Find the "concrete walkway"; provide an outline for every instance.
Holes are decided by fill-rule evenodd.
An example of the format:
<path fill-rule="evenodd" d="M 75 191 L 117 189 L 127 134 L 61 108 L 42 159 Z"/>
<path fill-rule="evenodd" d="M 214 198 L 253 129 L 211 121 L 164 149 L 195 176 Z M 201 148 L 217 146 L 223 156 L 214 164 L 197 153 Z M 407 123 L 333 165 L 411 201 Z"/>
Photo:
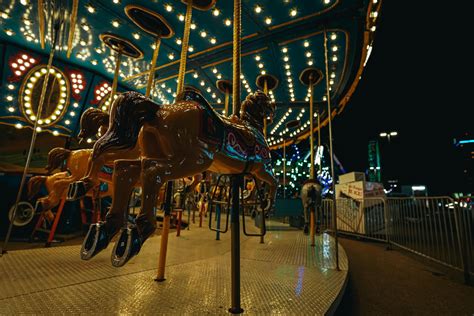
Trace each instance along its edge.
<path fill-rule="evenodd" d="M 350 263 L 349 270 L 350 276 L 345 295 L 335 315 L 474 315 L 474 287 L 464 285 L 449 278 L 442 272 L 411 257 L 400 250 L 386 251 L 385 245 L 376 243 L 346 238 L 340 238 L 340 243 L 344 247 Z"/>

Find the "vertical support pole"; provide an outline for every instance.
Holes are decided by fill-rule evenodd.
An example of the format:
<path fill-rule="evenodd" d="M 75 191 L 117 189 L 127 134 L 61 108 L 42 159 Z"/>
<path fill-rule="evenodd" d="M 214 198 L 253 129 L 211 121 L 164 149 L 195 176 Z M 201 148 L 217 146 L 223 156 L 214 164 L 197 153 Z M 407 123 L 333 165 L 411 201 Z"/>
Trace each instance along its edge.
<path fill-rule="evenodd" d="M 260 230 L 261 234 L 260 239 L 260 243 L 264 243 L 264 238 L 263 233 L 264 229 L 263 224 L 264 226 L 264 220 L 263 216 L 265 216 L 265 212 L 262 208 L 261 217 L 261 221 Z M 266 141 L 267 137 L 267 117 L 264 117 L 264 123 L 263 132 L 264 138 Z M 268 85 L 267 80 L 264 80 L 264 88 L 263 86 L 264 91 L 263 91 L 267 96 L 268 94 Z"/>
<path fill-rule="evenodd" d="M 152 86 L 154 81 L 155 71 L 156 62 L 157 60 L 161 42 L 160 37 L 157 37 L 155 41 L 155 47 L 151 62 L 150 67 L 147 84 L 145 96 L 149 98 L 152 90 Z"/>
<path fill-rule="evenodd" d="M 243 179 L 243 175 L 234 175 L 232 181 L 232 186 L 231 233 L 231 307 L 228 312 L 235 314 L 243 313 L 243 310 L 240 305 L 240 229 L 239 224 L 240 198 L 239 189 L 242 185 Z M 233 114 L 239 116 L 240 116 L 240 96 L 241 52 L 241 0 L 234 0 L 234 13 L 233 17 L 234 22 L 233 29 Z"/>
<path fill-rule="evenodd" d="M 217 228 L 216 235 L 216 240 L 220 240 L 220 234 L 219 229 L 220 231 L 221 212 L 221 206 L 220 204 L 216 204 L 216 218 L 217 222 L 216 224 Z"/>
<path fill-rule="evenodd" d="M 170 226 L 171 208 L 171 204 L 173 185 L 173 181 L 168 181 L 166 191 L 164 207 L 163 226 L 160 245 L 160 249 L 158 269 L 157 277 L 155 280 L 159 282 L 165 281 L 165 269 L 167 250 L 169 232 Z"/>
<path fill-rule="evenodd" d="M 231 305 L 229 312 L 233 314 L 239 314 L 243 312 L 243 310 L 240 305 L 240 232 L 239 217 L 240 207 L 239 190 L 242 185 L 243 177 L 240 175 L 235 175 L 232 179 L 232 190 L 231 195 L 232 201 L 231 214 Z"/>
<path fill-rule="evenodd" d="M 313 82 L 311 78 L 309 83 L 310 95 L 310 157 L 311 161 L 310 166 L 310 179 L 313 180 L 315 179 L 314 160 L 315 160 L 314 153 L 314 101 L 313 97 L 314 95 Z M 315 245 L 315 220 L 316 222 L 315 213 L 315 201 L 312 201 L 312 204 L 310 208 L 310 236 L 311 246 L 314 247 Z M 318 133 L 319 135 L 319 130 Z"/>
<path fill-rule="evenodd" d="M 121 63 L 122 53 L 122 49 L 120 48 L 116 56 L 116 64 L 115 68 L 113 81 L 112 83 L 112 87 L 109 104 L 109 110 L 112 106 L 112 104 L 114 100 L 114 97 L 116 93 L 118 84 L 118 80 Z"/>
<path fill-rule="evenodd" d="M 71 58 L 70 57 L 72 51 L 73 41 L 75 33 L 75 29 L 78 12 L 78 10 L 79 0 L 73 0 L 72 9 L 72 11 L 70 17 L 70 28 L 68 36 L 68 41 L 67 58 Z"/>
<path fill-rule="evenodd" d="M 225 102 L 224 115 L 227 116 L 228 116 L 229 100 L 229 93 L 230 92 L 226 91 L 225 96 Z"/>
<path fill-rule="evenodd" d="M 64 197 L 61 201 L 55 216 L 53 224 L 49 234 L 47 242 L 45 243 L 45 247 L 50 247 L 52 242 L 58 225 L 62 212 L 63 211 L 66 199 Z"/>
<path fill-rule="evenodd" d="M 15 202 L 15 206 L 12 214 L 12 218 L 15 218 L 18 207 L 26 180 L 27 175 L 37 136 L 37 129 L 39 124 L 38 122 L 41 118 L 41 114 L 43 110 L 43 107 L 47 90 L 52 64 L 55 52 L 56 41 L 58 34 L 59 29 L 56 28 L 51 45 L 50 53 L 47 66 L 47 74 L 44 79 L 36 115 L 37 117 L 33 126 L 32 136 L 28 153 L 19 188 Z M 11 221 L 4 241 L 3 247 L 0 248 L 0 256 L 7 252 L 7 248 L 13 226 L 13 221 Z"/>
<path fill-rule="evenodd" d="M 182 219 L 182 214 L 184 210 L 182 210 L 177 212 L 178 219 L 177 220 L 177 232 L 176 236 L 179 237 L 180 235 Z"/>
<path fill-rule="evenodd" d="M 320 120 L 320 116 L 319 107 L 317 110 L 317 114 L 318 138 L 318 151 L 321 145 L 321 129 Z M 321 172 L 322 168 L 322 164 L 320 161 L 319 166 L 319 172 Z"/>
<path fill-rule="evenodd" d="M 286 196 L 286 141 L 284 138 L 283 143 L 283 197 L 285 200 Z"/>
<path fill-rule="evenodd" d="M 182 45 L 180 60 L 180 64 L 178 76 L 177 91 L 177 95 L 181 93 L 184 89 L 184 81 L 186 69 L 186 63 L 188 48 L 190 32 L 192 15 L 192 0 L 188 0 L 186 10 L 184 30 Z"/>
<path fill-rule="evenodd" d="M 328 64 L 328 56 L 327 37 L 327 33 L 324 29 L 324 39 L 325 61 L 325 77 L 326 81 L 327 103 L 328 107 L 329 137 L 330 155 L 331 169 L 332 185 L 334 205 L 334 225 L 336 260 L 336 266 L 337 270 L 340 270 L 339 265 L 338 236 L 337 221 L 337 207 L 335 201 L 335 185 L 334 164 L 333 151 L 332 128 L 332 120 L 331 101 L 330 92 Z"/>

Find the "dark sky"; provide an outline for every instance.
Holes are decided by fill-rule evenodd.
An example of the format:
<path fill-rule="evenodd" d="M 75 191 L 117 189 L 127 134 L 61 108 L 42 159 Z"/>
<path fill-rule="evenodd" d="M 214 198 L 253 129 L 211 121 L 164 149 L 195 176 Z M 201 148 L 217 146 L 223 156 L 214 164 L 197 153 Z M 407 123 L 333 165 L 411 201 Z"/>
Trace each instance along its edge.
<path fill-rule="evenodd" d="M 453 74 L 453 68 L 459 67 L 459 61 L 462 57 L 456 53 L 461 50 L 463 44 L 455 39 L 457 27 L 448 33 L 445 28 L 452 25 L 447 18 L 454 13 L 444 6 L 437 8 L 434 3 L 423 4 L 416 1 L 408 2 L 393 0 L 383 1 L 382 9 L 373 51 L 357 90 L 343 113 L 334 120 L 334 146 L 335 152 L 347 171 L 365 171 L 368 165 L 367 158 L 367 145 L 369 140 L 379 138 L 381 145 L 381 159 L 382 169 L 385 175 L 396 175 L 401 184 L 426 184 L 430 194 L 448 194 L 461 189 L 466 192 L 470 188 L 461 188 L 462 174 L 452 139 L 466 132 L 473 133 L 474 111 L 473 99 L 457 100 L 453 99 L 460 93 L 458 84 L 463 78 Z M 396 130 L 399 135 L 389 144 L 378 136 L 380 132 Z"/>

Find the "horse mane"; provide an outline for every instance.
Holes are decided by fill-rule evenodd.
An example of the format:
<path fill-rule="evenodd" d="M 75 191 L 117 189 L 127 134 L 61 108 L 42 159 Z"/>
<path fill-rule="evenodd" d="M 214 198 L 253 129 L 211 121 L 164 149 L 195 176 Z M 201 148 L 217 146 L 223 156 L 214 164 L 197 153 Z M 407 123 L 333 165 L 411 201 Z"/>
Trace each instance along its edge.
<path fill-rule="evenodd" d="M 55 169 L 60 168 L 63 162 L 70 156 L 71 152 L 70 150 L 64 148 L 58 147 L 51 149 L 48 154 L 48 158 L 47 165 L 45 168 L 47 170 L 48 174 L 52 173 Z"/>
<path fill-rule="evenodd" d="M 240 114 L 241 119 L 247 122 L 251 125 L 259 129 L 263 131 L 264 119 L 268 114 L 270 107 L 273 111 L 273 107 L 271 106 L 270 99 L 266 94 L 261 91 L 257 91 L 254 93 L 249 94 L 243 102 L 242 102 Z"/>
<path fill-rule="evenodd" d="M 101 126 L 109 126 L 109 114 L 98 109 L 94 108 L 88 108 L 82 115 L 80 121 L 80 132 L 78 136 L 81 138 L 87 138 L 92 137 L 97 134 L 98 131 Z"/>

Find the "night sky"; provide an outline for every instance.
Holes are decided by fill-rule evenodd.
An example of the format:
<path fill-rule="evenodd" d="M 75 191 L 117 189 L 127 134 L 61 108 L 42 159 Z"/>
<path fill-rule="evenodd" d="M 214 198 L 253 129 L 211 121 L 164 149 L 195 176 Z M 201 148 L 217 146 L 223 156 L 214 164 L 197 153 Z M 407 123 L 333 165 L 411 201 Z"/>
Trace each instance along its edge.
<path fill-rule="evenodd" d="M 452 68 L 458 67 L 455 54 L 448 54 L 452 44 L 456 43 L 454 37 L 447 37 L 443 28 L 449 24 L 445 17 L 451 14 L 444 7 L 435 8 L 438 12 L 432 11 L 434 4 L 396 1 L 384 1 L 372 54 L 356 91 L 345 110 L 334 122 L 334 151 L 347 171 L 365 171 L 368 166 L 367 146 L 370 139 L 380 139 L 381 153 L 382 177 L 397 177 L 400 184 L 427 184 L 429 194 L 449 194 L 461 190 L 465 192 L 474 190 L 462 184 L 462 171 L 459 161 L 459 152 L 453 145 L 453 139 L 469 132 L 473 135 L 474 112 L 472 100 L 455 100 L 454 96 L 460 93 L 459 88 L 455 89 L 454 83 L 462 78 L 452 75 Z M 389 144 L 386 139 L 381 139 L 378 134 L 385 131 L 397 131 L 398 135 Z"/>

